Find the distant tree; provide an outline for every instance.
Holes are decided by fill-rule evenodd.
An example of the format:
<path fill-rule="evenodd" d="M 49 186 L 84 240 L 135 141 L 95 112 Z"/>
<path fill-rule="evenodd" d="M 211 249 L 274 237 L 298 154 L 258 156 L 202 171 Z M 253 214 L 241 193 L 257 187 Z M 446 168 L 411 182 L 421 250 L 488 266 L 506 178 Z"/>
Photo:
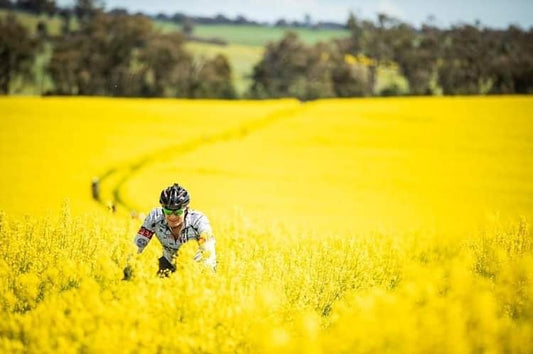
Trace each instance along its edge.
<path fill-rule="evenodd" d="M 489 72 L 492 82 L 490 93 L 497 94 L 509 94 L 520 93 L 524 94 L 533 93 L 533 30 L 526 32 L 519 28 L 511 25 L 506 31 L 491 31 L 489 47 L 491 50 Z"/>
<path fill-rule="evenodd" d="M 353 56 L 363 55 L 372 59 L 366 65 L 366 70 L 357 69 L 358 74 L 363 71 L 367 72 L 368 78 L 364 80 L 357 79 L 358 82 L 367 82 L 368 88 L 364 92 L 374 93 L 377 81 L 377 76 L 378 68 L 383 64 L 392 60 L 394 51 L 393 47 L 395 39 L 391 30 L 400 25 L 399 21 L 393 18 L 383 14 L 378 14 L 378 24 L 368 21 L 362 21 L 357 18 L 351 13 L 348 19 L 347 26 L 351 33 L 349 40 L 338 40 L 337 44 L 340 50 L 346 54 Z M 349 68 L 345 65 L 341 65 L 337 70 L 346 70 Z M 362 92 L 358 88 L 357 92 Z"/>
<path fill-rule="evenodd" d="M 350 14 L 347 24 L 352 36 L 347 40 L 337 40 L 337 44 L 341 52 L 354 56 L 363 55 L 371 59 L 367 65 L 367 70 L 358 69 L 358 76 L 363 70 L 368 72 L 368 80 L 356 80 L 360 82 L 368 82 L 369 88 L 363 91 L 367 93 L 376 94 L 377 75 L 379 67 L 398 64 L 401 71 L 409 83 L 410 94 L 431 94 L 435 88 L 435 83 L 437 75 L 437 65 L 442 55 L 439 30 L 434 27 L 424 26 L 421 30 L 417 30 L 411 26 L 387 15 L 379 14 L 377 24 L 371 22 L 358 20 L 354 15 Z M 399 88 L 395 85 L 387 89 L 387 94 L 399 94 Z M 344 72 L 349 67 L 341 65 L 336 71 Z M 341 78 L 340 74 L 335 77 Z"/>
<path fill-rule="evenodd" d="M 49 69 L 57 88 L 56 94 L 104 95 L 123 96 L 235 98 L 235 91 L 231 82 L 231 70 L 226 57 L 218 56 L 211 60 L 195 62 L 190 54 L 184 50 L 184 35 L 178 32 L 163 34 L 153 31 L 151 21 L 143 16 L 108 15 L 100 13 L 93 16 L 90 20 L 82 22 L 80 30 L 58 40 L 55 45 Z"/>
<path fill-rule="evenodd" d="M 31 78 L 33 73 L 32 70 L 37 48 L 37 42 L 31 38 L 27 30 L 24 26 L 17 22 L 14 16 L 9 15 L 4 18 L 0 18 L 0 94 L 10 94 L 10 85 L 15 76 L 19 76 L 27 80 Z"/>
<path fill-rule="evenodd" d="M 234 23 L 237 24 L 241 25 L 244 24 L 248 23 L 247 19 L 243 16 L 242 15 L 238 15 L 235 20 Z"/>
<path fill-rule="evenodd" d="M 98 13 L 102 11 L 103 6 L 99 0 L 75 0 L 74 12 L 75 16 L 81 21 L 87 21 L 89 20 Z"/>
<path fill-rule="evenodd" d="M 311 16 L 309 14 L 305 14 L 304 17 L 304 26 L 308 28 L 311 28 L 312 27 L 312 23 Z"/>
<path fill-rule="evenodd" d="M 305 45 L 294 32 L 287 32 L 282 40 L 276 43 L 269 43 L 266 48 L 262 59 L 254 68 L 252 77 L 253 81 L 250 94 L 255 98 L 276 97 L 305 97 L 305 91 L 303 87 L 300 83 L 306 78 L 307 50 Z"/>
<path fill-rule="evenodd" d="M 214 19 L 215 23 L 223 24 L 230 23 L 231 23 L 231 20 L 222 14 L 217 14 Z"/>
<path fill-rule="evenodd" d="M 56 14 L 58 10 L 58 7 L 55 0 L 48 0 L 50 1 L 46 1 L 45 7 L 45 11 L 47 15 L 51 17 L 52 16 Z"/>
<path fill-rule="evenodd" d="M 27 11 L 33 11 L 32 4 L 30 4 L 30 1 L 26 0 L 15 0 L 14 5 L 16 9 Z"/>
<path fill-rule="evenodd" d="M 364 45 L 366 54 L 373 59 L 375 64 L 369 65 L 369 80 L 368 78 L 370 92 L 375 93 L 375 89 L 377 81 L 377 76 L 378 68 L 384 63 L 392 61 L 393 57 L 394 43 L 395 37 L 392 28 L 399 26 L 401 23 L 396 19 L 385 14 L 378 14 L 378 22 L 377 27 L 364 31 L 369 34 L 365 39 L 365 43 Z"/>
<path fill-rule="evenodd" d="M 56 9 L 56 4 L 55 0 L 17 0 L 15 4 L 16 8 L 34 13 L 38 14 L 45 13 L 51 14 L 55 13 Z"/>
<path fill-rule="evenodd" d="M 0 0 L 0 8 L 4 8 L 9 9 L 13 8 L 14 5 L 12 1 L 10 0 Z"/>
<path fill-rule="evenodd" d="M 70 27 L 71 21 L 73 14 L 71 10 L 69 9 L 64 8 L 59 10 L 59 15 L 62 20 L 61 29 L 61 33 L 62 35 L 66 35 L 70 33 Z"/>
<path fill-rule="evenodd" d="M 46 22 L 42 21 L 37 22 L 36 31 L 40 39 L 44 40 L 45 39 L 48 37 L 48 28 Z"/>
<path fill-rule="evenodd" d="M 335 95 L 334 83 L 332 80 L 332 75 L 331 70 L 335 62 L 331 61 L 332 53 L 330 45 L 323 43 L 317 43 L 314 47 L 308 48 L 307 53 L 306 71 L 304 85 L 304 95 L 299 98 L 307 100 L 334 97 Z"/>
<path fill-rule="evenodd" d="M 185 14 L 181 13 L 176 13 L 171 17 L 171 21 L 175 22 L 176 23 L 183 23 L 187 17 Z"/>
<path fill-rule="evenodd" d="M 477 94 L 481 93 L 481 86 L 487 77 L 486 73 L 489 65 L 488 60 L 489 49 L 486 40 L 478 28 L 470 25 L 461 25 L 445 32 L 442 63 L 439 67 L 439 82 L 445 94 L 455 95 L 456 94 Z"/>
<path fill-rule="evenodd" d="M 163 21 L 170 21 L 170 17 L 168 16 L 164 13 L 159 13 L 154 17 L 158 20 Z"/>
<path fill-rule="evenodd" d="M 75 36 L 64 37 L 54 43 L 54 48 L 51 60 L 48 66 L 48 70 L 54 82 L 55 89 L 52 93 L 56 95 L 71 95 L 84 94 L 83 88 L 90 79 L 91 74 L 88 67 L 87 63 L 83 63 L 83 56 L 86 51 L 87 42 L 85 38 L 80 35 L 73 35 Z"/>
<path fill-rule="evenodd" d="M 334 63 L 331 74 L 334 92 L 336 97 L 347 97 L 370 96 L 371 94 L 368 82 L 368 67 L 364 65 L 356 63 L 352 63 L 345 59 L 344 55 L 340 53 L 336 53 L 332 59 Z"/>
<path fill-rule="evenodd" d="M 183 34 L 184 32 L 185 36 L 190 37 L 192 34 L 194 30 L 194 23 L 192 19 L 190 18 L 186 18 L 183 23 Z"/>
<path fill-rule="evenodd" d="M 294 21 L 288 22 L 287 26 L 288 25 L 290 27 L 296 28 L 303 27 L 301 23 L 295 20 Z"/>
<path fill-rule="evenodd" d="M 162 96 L 187 97 L 191 92 L 190 84 L 193 73 L 193 59 L 191 55 L 186 52 L 183 45 L 184 41 L 183 35 L 179 33 L 159 34 L 152 33 L 144 47 L 140 51 L 138 60 L 142 67 L 144 77 L 142 95 L 155 97 Z"/>
<path fill-rule="evenodd" d="M 348 29 L 350 30 L 351 36 L 349 44 L 349 48 L 347 48 L 348 52 L 352 54 L 357 55 L 363 53 L 364 49 L 364 29 L 359 20 L 350 12 L 349 18 L 347 24 Z"/>
<path fill-rule="evenodd" d="M 202 63 L 198 66 L 197 73 L 194 78 L 193 89 L 191 97 L 196 98 L 213 98 L 232 99 L 236 98 L 236 93 L 231 79 L 231 67 L 227 58 L 223 55 L 220 54 L 215 57 Z"/>
<path fill-rule="evenodd" d="M 104 95 L 111 95 L 122 96 L 131 94 L 130 83 L 132 78 L 129 74 L 136 49 L 144 46 L 148 37 L 152 30 L 152 22 L 145 17 L 125 16 L 110 16 L 102 14 L 96 14 L 91 20 L 82 22 L 80 30 L 75 34 L 60 39 L 56 42 L 49 67 L 53 79 L 57 87 L 61 88 L 63 94 Z"/>
<path fill-rule="evenodd" d="M 275 24 L 276 27 L 286 27 L 288 26 L 288 22 L 284 19 L 280 19 L 276 21 Z"/>
<path fill-rule="evenodd" d="M 489 93 L 496 94 L 511 94 L 515 93 L 513 74 L 513 62 L 512 57 L 516 47 L 516 45 L 511 38 L 510 32 L 504 31 L 492 31 L 487 34 L 491 37 L 488 39 L 491 50 L 491 57 L 489 69 L 489 73 L 492 83 Z"/>
<path fill-rule="evenodd" d="M 117 16 L 118 15 L 127 15 L 129 14 L 127 9 L 123 8 L 115 8 L 109 11 L 108 12 L 109 15 Z"/>
<path fill-rule="evenodd" d="M 154 33 L 147 42 L 146 46 L 141 50 L 138 60 L 144 74 L 144 79 L 142 87 L 142 94 L 146 96 L 161 97 L 159 96 L 174 97 L 199 98 L 220 98 L 231 99 L 237 97 L 231 79 L 231 68 L 225 56 L 219 55 L 210 60 L 203 59 L 196 61 L 184 48 L 184 39 L 181 33 L 158 34 Z"/>
<path fill-rule="evenodd" d="M 515 92 L 522 94 L 529 94 L 533 93 L 533 28 L 530 28 L 528 32 L 522 31 L 516 32 L 510 31 L 509 35 L 516 44 L 515 48 L 510 56 L 513 64 L 513 70 L 512 72 Z"/>
<path fill-rule="evenodd" d="M 262 59 L 254 68 L 252 77 L 253 81 L 249 94 L 251 97 L 258 98 L 295 97 L 303 100 L 308 100 L 335 96 L 334 82 L 332 80 L 332 69 L 334 64 L 331 53 L 332 49 L 329 44 L 319 43 L 312 47 L 306 46 L 294 32 L 287 32 L 280 41 L 268 44 Z"/>
<path fill-rule="evenodd" d="M 432 82 L 436 79 L 437 71 L 437 64 L 441 54 L 440 38 L 438 29 L 424 25 L 419 32 L 407 25 L 403 24 L 392 29 L 395 40 L 393 42 L 393 61 L 397 63 L 409 84 L 409 93 L 416 95 L 427 95 L 432 94 Z"/>

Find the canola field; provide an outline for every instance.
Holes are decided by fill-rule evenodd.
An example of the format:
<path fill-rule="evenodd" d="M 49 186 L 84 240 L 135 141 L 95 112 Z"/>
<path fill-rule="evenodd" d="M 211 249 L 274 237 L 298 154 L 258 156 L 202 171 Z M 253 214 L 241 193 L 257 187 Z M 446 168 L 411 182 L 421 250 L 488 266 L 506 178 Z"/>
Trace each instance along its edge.
<path fill-rule="evenodd" d="M 533 239 L 530 224 L 533 217 L 533 98 L 526 96 L 507 97 L 463 97 L 326 100 L 304 103 L 293 100 L 251 101 L 162 100 L 91 98 L 0 98 L 0 317 L 0 353 L 156 353 L 503 353 L 530 353 L 533 346 Z M 176 260 L 177 272 L 165 280 L 155 276 L 161 248 L 157 241 L 151 242 L 143 254 L 136 256 L 132 240 L 145 215 L 158 204 L 159 192 L 176 181 L 191 192 L 191 207 L 208 215 L 217 241 L 217 273 L 192 260 L 197 248 L 193 240 L 182 247 Z M 122 269 L 129 263 L 135 271 L 132 281 L 122 281 Z M 91 180 L 99 178 L 100 202 L 91 197 Z"/>

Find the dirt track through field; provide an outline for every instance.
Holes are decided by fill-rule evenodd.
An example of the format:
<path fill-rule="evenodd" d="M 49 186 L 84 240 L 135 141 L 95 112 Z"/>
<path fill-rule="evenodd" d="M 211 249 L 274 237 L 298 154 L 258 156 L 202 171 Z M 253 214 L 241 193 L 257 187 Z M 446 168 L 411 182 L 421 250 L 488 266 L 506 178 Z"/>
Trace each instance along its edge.
<path fill-rule="evenodd" d="M 122 186 L 134 177 L 137 172 L 151 163 L 163 161 L 169 154 L 174 157 L 177 154 L 184 154 L 195 150 L 206 145 L 233 140 L 240 140 L 269 125 L 281 120 L 287 120 L 303 110 L 304 106 L 303 104 L 296 108 L 281 109 L 255 121 L 220 133 L 209 136 L 205 136 L 156 150 L 133 161 L 127 162 L 123 165 L 110 168 L 98 177 L 98 181 L 100 190 L 100 195 L 112 195 L 112 205 L 107 205 L 107 201 L 99 197 L 98 201 L 101 205 L 107 208 L 111 207 L 116 210 L 120 208 L 132 213 L 136 213 L 136 208 L 125 201 L 122 194 Z"/>

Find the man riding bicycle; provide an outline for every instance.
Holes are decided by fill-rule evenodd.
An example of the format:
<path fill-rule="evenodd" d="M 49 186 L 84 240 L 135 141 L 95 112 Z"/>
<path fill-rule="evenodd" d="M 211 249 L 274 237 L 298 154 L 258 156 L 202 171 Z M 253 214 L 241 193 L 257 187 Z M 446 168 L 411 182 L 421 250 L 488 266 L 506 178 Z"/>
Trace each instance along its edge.
<path fill-rule="evenodd" d="M 174 257 L 181 246 L 188 241 L 194 240 L 198 242 L 199 249 L 194 258 L 197 262 L 205 256 L 204 263 L 215 271 L 216 267 L 215 239 L 208 219 L 203 213 L 189 208 L 190 196 L 186 189 L 174 182 L 173 185 L 163 190 L 160 195 L 160 200 L 161 207 L 154 208 L 148 215 L 134 238 L 134 243 L 141 254 L 155 234 L 163 248 L 163 254 L 159 261 L 158 275 L 167 276 L 171 272 L 175 272 L 176 268 L 173 264 Z M 129 279 L 131 275 L 131 268 L 126 267 L 124 274 L 125 279 Z"/>

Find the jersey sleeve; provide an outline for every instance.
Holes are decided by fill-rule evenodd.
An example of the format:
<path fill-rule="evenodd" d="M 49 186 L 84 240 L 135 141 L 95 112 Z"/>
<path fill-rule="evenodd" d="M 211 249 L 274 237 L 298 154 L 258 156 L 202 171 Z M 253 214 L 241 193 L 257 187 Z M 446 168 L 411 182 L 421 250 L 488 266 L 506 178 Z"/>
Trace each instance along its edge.
<path fill-rule="evenodd" d="M 143 251 L 150 241 L 155 233 L 156 217 L 156 211 L 154 210 L 148 214 L 139 230 L 138 230 L 136 236 L 135 234 L 134 242 L 138 249 L 138 253 L 142 253 Z"/>

